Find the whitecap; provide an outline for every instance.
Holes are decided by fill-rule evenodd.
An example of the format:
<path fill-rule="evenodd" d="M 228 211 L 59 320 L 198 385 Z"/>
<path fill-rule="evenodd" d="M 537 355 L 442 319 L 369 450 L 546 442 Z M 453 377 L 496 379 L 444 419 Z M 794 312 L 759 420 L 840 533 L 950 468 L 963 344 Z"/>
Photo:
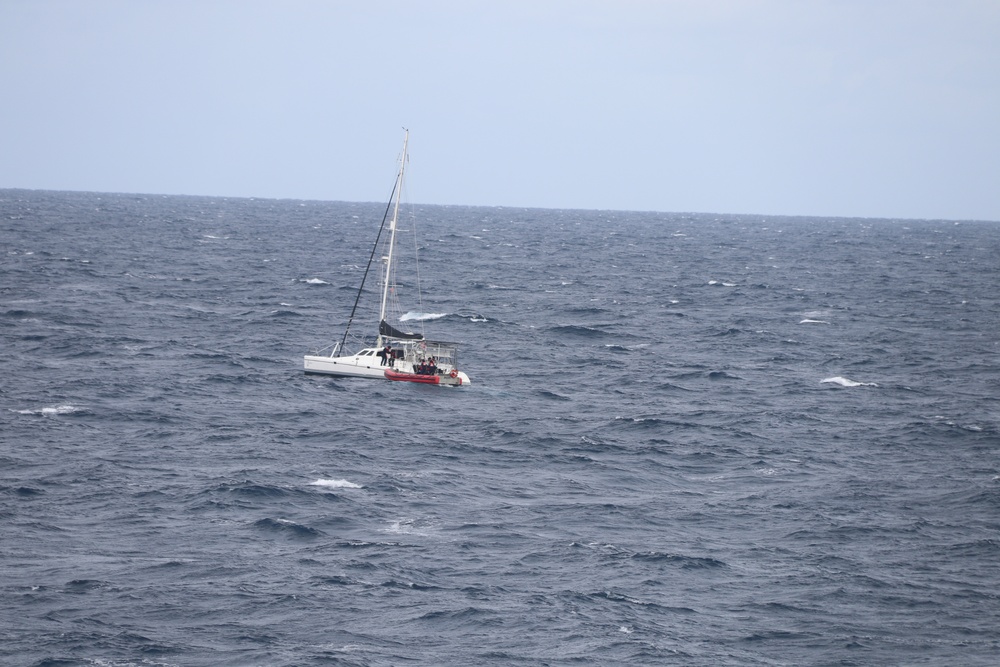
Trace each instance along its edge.
<path fill-rule="evenodd" d="M 310 284 L 329 284 L 328 282 L 318 278 L 311 278 L 301 281 Z"/>
<path fill-rule="evenodd" d="M 389 526 L 385 531 L 392 533 L 405 533 L 409 532 L 410 525 L 409 521 L 402 520 L 400 521 L 391 522 Z M 404 528 L 404 522 L 406 525 Z"/>
<path fill-rule="evenodd" d="M 422 313 L 410 311 L 400 317 L 400 321 L 423 321 L 439 319 L 447 316 L 449 313 Z"/>
<path fill-rule="evenodd" d="M 27 409 L 15 411 L 18 413 L 27 415 L 34 414 L 50 416 L 54 415 L 70 414 L 80 410 L 80 408 L 70 405 L 62 405 L 54 407 L 46 407 L 36 410 Z"/>
<path fill-rule="evenodd" d="M 389 522 L 388 527 L 382 530 L 387 533 L 406 535 L 412 535 L 424 537 L 428 537 L 428 532 L 417 528 L 415 519 L 403 519 Z"/>
<path fill-rule="evenodd" d="M 362 485 L 357 484 L 344 479 L 335 480 L 325 479 L 319 479 L 309 484 L 310 485 L 318 486 L 328 488 L 363 488 Z"/>
<path fill-rule="evenodd" d="M 877 383 L 870 383 L 858 382 L 839 376 L 828 378 L 821 381 L 821 383 L 827 383 L 838 384 L 845 387 L 850 387 L 865 386 L 878 387 Z"/>
<path fill-rule="evenodd" d="M 825 324 L 829 324 L 829 322 L 828 321 L 812 319 L 807 318 L 800 321 L 799 324 L 807 324 L 812 323 Z"/>

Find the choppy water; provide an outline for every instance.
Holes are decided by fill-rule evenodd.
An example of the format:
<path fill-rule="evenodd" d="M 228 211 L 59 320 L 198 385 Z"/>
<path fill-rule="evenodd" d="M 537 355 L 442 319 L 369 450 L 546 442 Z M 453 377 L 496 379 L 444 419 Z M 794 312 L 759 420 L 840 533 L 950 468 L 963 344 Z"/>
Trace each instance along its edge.
<path fill-rule="evenodd" d="M 464 342 L 462 364 L 475 384 L 463 390 L 303 375 L 300 357 L 339 338 L 383 205 L 16 191 L 0 191 L 0 663 L 12 665 L 872 665 L 994 665 L 1000 658 L 1000 224 L 417 206 L 424 311 L 410 313 L 436 337 Z"/>

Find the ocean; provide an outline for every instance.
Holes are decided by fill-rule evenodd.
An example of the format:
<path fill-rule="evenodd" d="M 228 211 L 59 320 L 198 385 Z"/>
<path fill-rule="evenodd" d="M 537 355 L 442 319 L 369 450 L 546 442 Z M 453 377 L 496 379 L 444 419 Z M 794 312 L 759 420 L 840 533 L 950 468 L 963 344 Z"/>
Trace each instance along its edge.
<path fill-rule="evenodd" d="M 340 340 L 385 204 L 0 190 L 0 664 L 38 667 L 404 665 L 997 665 L 1000 655 L 1000 223 L 431 206 L 410 207 L 420 261 L 421 305 L 407 314 L 433 337 L 461 343 L 460 362 L 473 384 L 450 388 L 303 374 L 302 356 Z"/>

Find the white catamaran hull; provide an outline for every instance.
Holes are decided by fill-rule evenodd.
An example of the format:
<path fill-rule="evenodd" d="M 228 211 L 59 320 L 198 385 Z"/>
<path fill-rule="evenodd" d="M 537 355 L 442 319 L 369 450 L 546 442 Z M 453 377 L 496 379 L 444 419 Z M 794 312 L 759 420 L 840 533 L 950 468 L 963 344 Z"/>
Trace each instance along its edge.
<path fill-rule="evenodd" d="M 333 357 L 305 355 L 304 360 L 304 369 L 306 373 L 331 375 L 346 377 L 358 377 L 378 379 L 385 379 L 384 372 L 389 367 L 381 364 L 381 358 L 373 355 L 367 355 L 363 352 L 356 355 L 341 357 Z"/>
<path fill-rule="evenodd" d="M 304 356 L 304 369 L 307 374 L 320 374 L 344 377 L 359 377 L 377 379 L 387 379 L 386 370 L 395 370 L 407 373 L 415 373 L 411 364 L 401 361 L 393 367 L 381 364 L 381 358 L 372 354 L 376 350 L 364 350 L 357 355 L 338 357 L 308 355 Z M 454 384 L 468 386 L 471 382 L 467 374 L 461 371 L 455 371 L 457 382 L 447 381 L 443 384 Z"/>

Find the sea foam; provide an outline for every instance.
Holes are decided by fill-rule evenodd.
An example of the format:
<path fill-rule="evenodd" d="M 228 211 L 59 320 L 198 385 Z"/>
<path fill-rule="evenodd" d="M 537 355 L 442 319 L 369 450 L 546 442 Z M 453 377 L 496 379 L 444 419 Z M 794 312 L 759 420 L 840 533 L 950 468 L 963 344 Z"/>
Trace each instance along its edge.
<path fill-rule="evenodd" d="M 363 488 L 362 486 L 344 479 L 335 480 L 323 479 L 319 479 L 309 484 L 311 485 L 329 488 Z"/>
<path fill-rule="evenodd" d="M 80 408 L 70 405 L 62 405 L 54 407 L 46 407 L 35 410 L 27 409 L 15 411 L 20 414 L 31 415 L 31 414 L 44 415 L 48 416 L 53 415 L 71 414 L 80 410 Z"/>
<path fill-rule="evenodd" d="M 821 380 L 821 383 L 828 383 L 837 384 L 846 387 L 869 386 L 874 387 L 878 387 L 878 384 L 874 383 L 867 383 L 854 381 L 840 376 L 828 378 Z"/>
<path fill-rule="evenodd" d="M 434 320 L 446 317 L 449 313 L 422 313 L 410 311 L 400 317 L 400 321 L 423 321 Z"/>

